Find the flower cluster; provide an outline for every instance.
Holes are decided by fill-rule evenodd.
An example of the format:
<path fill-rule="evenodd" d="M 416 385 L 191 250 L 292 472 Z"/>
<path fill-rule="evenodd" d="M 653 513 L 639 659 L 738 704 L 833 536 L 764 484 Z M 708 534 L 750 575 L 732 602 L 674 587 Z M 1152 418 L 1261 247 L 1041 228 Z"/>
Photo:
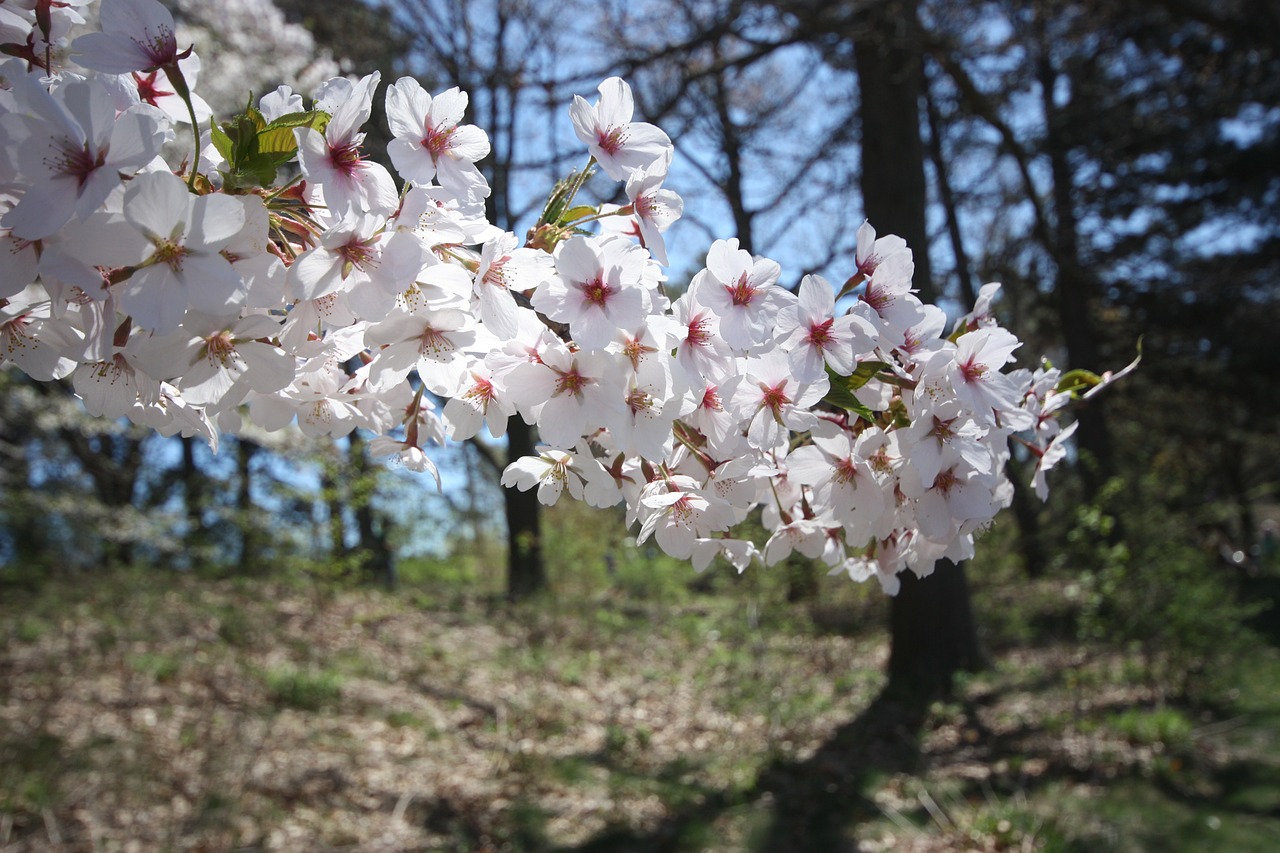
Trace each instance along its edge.
<path fill-rule="evenodd" d="M 943 312 L 912 294 L 912 255 L 902 240 L 861 227 L 851 276 L 837 286 L 807 275 L 794 293 L 779 285 L 780 266 L 727 240 L 715 241 L 687 290 L 673 299 L 665 286 L 664 231 L 682 214 L 682 200 L 664 185 L 674 148 L 662 130 L 634 119 L 630 89 L 617 77 L 602 83 L 595 103 L 576 97 L 569 114 L 591 164 L 559 184 L 524 241 L 485 220 L 488 186 L 476 165 L 490 150 L 485 132 L 464 122 L 468 95 L 456 89 L 432 95 L 408 77 L 384 90 L 394 174 L 361 153 L 380 75 L 327 81 L 309 99 L 282 87 L 221 125 L 210 121 L 190 85 L 196 57 L 176 42 L 173 19 L 156 0 L 103 0 L 100 31 L 66 42 L 82 2 L 6 5 L 0 35 L 11 58 L 0 66 L 0 240 L 9 256 L 0 284 L 0 358 L 39 380 L 68 378 L 90 412 L 210 440 L 249 421 L 273 431 L 295 422 L 308 435 L 342 436 L 359 427 L 378 434 L 373 447 L 415 469 L 436 472 L 423 448 L 433 442 L 503 434 L 512 415 L 539 427 L 540 455 L 512 461 L 501 480 L 552 504 L 565 492 L 600 507 L 624 503 L 640 535 L 701 568 L 720 555 L 740 569 L 757 558 L 771 565 L 796 550 L 860 580 L 875 576 L 892 591 L 903 568 L 926 573 L 938 557 L 969 557 L 975 533 L 1012 499 L 1004 465 L 1015 432 L 1038 459 L 1036 487 L 1064 450 L 1055 415 L 1071 397 L 1056 369 L 1006 371 L 1020 342 L 992 318 L 990 284 L 975 310 L 948 332 Z M 575 200 L 595 166 L 624 187 L 626 205 L 588 206 Z M 179 120 L 205 129 L 177 170 L 161 154 Z M 734 530 L 757 508 L 770 536 L 761 544 L 734 537 Z M 184 107 L 162 111 L 151 96 L 161 83 Z"/>

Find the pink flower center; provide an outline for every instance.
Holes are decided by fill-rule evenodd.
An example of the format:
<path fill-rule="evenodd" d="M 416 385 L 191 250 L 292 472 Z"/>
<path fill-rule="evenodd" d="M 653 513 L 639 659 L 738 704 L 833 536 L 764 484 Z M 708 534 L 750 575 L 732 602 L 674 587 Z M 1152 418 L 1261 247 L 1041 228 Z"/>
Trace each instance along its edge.
<path fill-rule="evenodd" d="M 964 381 L 970 384 L 980 381 L 988 371 L 988 367 L 984 364 L 976 363 L 976 356 L 971 356 L 967 361 L 958 366 Z"/>
<path fill-rule="evenodd" d="M 488 379 L 473 375 L 475 382 L 463 395 L 463 399 L 475 400 L 485 407 L 495 399 L 495 393 L 492 384 Z"/>
<path fill-rule="evenodd" d="M 83 186 L 96 169 L 104 165 L 107 152 L 105 148 L 95 156 L 87 143 L 79 147 L 71 147 L 71 140 L 64 140 L 64 147 L 55 148 L 54 157 L 45 160 L 45 164 L 52 172 L 76 178 L 79 185 Z"/>
<path fill-rule="evenodd" d="M 457 127 L 438 128 L 427 126 L 426 133 L 420 143 L 428 150 L 434 162 L 450 148 L 450 139 Z"/>
<path fill-rule="evenodd" d="M 107 374 L 112 374 L 109 381 L 113 383 L 122 378 L 128 379 L 135 372 L 121 353 L 114 353 L 110 362 L 100 362 L 96 371 L 100 379 L 106 380 Z"/>
<path fill-rule="evenodd" d="M 828 318 L 823 323 L 811 325 L 808 336 L 808 342 L 813 346 L 819 349 L 825 349 L 835 342 L 831 332 L 834 318 Z"/>
<path fill-rule="evenodd" d="M 211 336 L 207 341 L 207 357 L 210 362 L 225 366 L 235 352 L 234 344 L 230 332 L 222 331 Z"/>
<path fill-rule="evenodd" d="M 662 209 L 662 204 L 654 198 L 650 196 L 641 196 L 634 201 L 633 206 L 637 215 L 643 218 L 652 220 Z"/>
<path fill-rule="evenodd" d="M 871 468 L 875 471 L 881 474 L 891 474 L 893 465 L 886 449 L 882 446 L 876 453 L 869 457 L 867 461 Z"/>
<path fill-rule="evenodd" d="M 953 467 L 941 472 L 937 475 L 933 484 L 932 488 L 940 492 L 944 497 L 949 496 L 950 492 L 962 482 L 955 474 Z"/>
<path fill-rule="evenodd" d="M 706 410 L 719 411 L 723 411 L 723 405 L 718 393 L 718 386 L 709 386 L 705 390 L 701 404 L 701 408 Z"/>
<path fill-rule="evenodd" d="M 174 92 L 161 88 L 159 84 L 159 71 L 153 71 L 145 75 L 136 72 L 132 75 L 137 87 L 138 93 L 141 100 L 153 106 L 158 106 L 158 99 L 175 96 Z"/>
<path fill-rule="evenodd" d="M 705 347 L 711 344 L 712 338 L 709 319 L 704 313 L 691 318 L 687 326 L 687 335 L 686 342 L 690 345 L 698 347 Z"/>
<path fill-rule="evenodd" d="M 733 306 L 749 306 L 752 302 L 758 290 L 749 282 L 747 273 L 743 273 L 738 280 L 733 286 L 726 286 L 725 289 L 729 295 Z"/>
<path fill-rule="evenodd" d="M 330 161 L 336 171 L 348 177 L 354 176 L 358 170 L 362 161 L 361 154 L 361 146 L 357 143 L 351 143 L 344 146 L 330 147 L 329 151 Z"/>
<path fill-rule="evenodd" d="M 420 353 L 425 356 L 433 356 L 437 358 L 443 354 L 452 353 L 455 349 L 455 344 L 440 330 L 427 326 L 420 336 Z"/>
<path fill-rule="evenodd" d="M 762 405 L 770 409 L 775 415 L 779 414 L 783 406 L 793 402 L 787 395 L 785 391 L 786 379 L 773 386 L 768 386 L 763 383 L 758 384 L 763 394 Z"/>
<path fill-rule="evenodd" d="M 169 240 L 165 240 L 159 244 L 153 257 L 156 262 L 163 263 L 170 267 L 175 272 L 181 272 L 185 257 L 188 253 L 185 247 Z"/>
<path fill-rule="evenodd" d="M 505 290 L 509 288 L 505 279 L 504 266 L 509 259 L 509 256 L 491 262 L 489 266 L 481 280 L 485 284 Z"/>
<path fill-rule="evenodd" d="M 639 339 L 633 338 L 628 338 L 623 350 L 623 354 L 629 359 L 634 369 L 638 370 L 640 361 L 646 354 L 658 351 L 655 347 L 645 346 Z"/>
<path fill-rule="evenodd" d="M 691 523 L 695 508 L 693 501 L 689 495 L 685 495 L 671 505 L 670 509 L 672 521 L 678 525 L 683 527 L 687 526 Z"/>
<path fill-rule="evenodd" d="M 837 483 L 844 485 L 854 482 L 858 475 L 858 471 L 853 462 L 850 458 L 844 458 L 837 461 L 835 467 L 835 472 L 833 478 Z"/>
<path fill-rule="evenodd" d="M 881 262 L 881 257 L 873 252 L 867 255 L 857 267 L 857 272 L 870 279 L 870 277 Z"/>
<path fill-rule="evenodd" d="M 587 302 L 603 308 L 609 296 L 613 290 L 608 283 L 604 282 L 601 278 L 597 278 L 582 285 L 582 292 L 584 297 Z"/>
<path fill-rule="evenodd" d="M 584 388 L 591 382 L 590 378 L 582 376 L 579 372 L 576 365 L 568 371 L 560 373 L 556 383 L 556 388 L 553 396 L 558 396 L 562 394 L 568 394 L 580 397 Z"/>
<path fill-rule="evenodd" d="M 177 45 L 175 33 L 163 25 L 155 34 L 150 34 L 150 40 L 144 40 L 132 39 L 151 61 L 151 67 L 156 67 L 175 62 L 177 58 Z"/>
<path fill-rule="evenodd" d="M 350 241 L 337 249 L 336 253 L 343 259 L 342 278 L 345 280 L 353 269 L 359 269 L 363 271 L 366 267 L 376 267 L 377 256 L 370 242 L 353 237 Z"/>
<path fill-rule="evenodd" d="M 626 139 L 626 128 L 625 126 L 612 128 L 608 130 L 599 130 L 597 133 L 597 144 L 604 152 L 610 155 L 615 155 L 621 150 L 625 143 Z"/>
<path fill-rule="evenodd" d="M 894 300 L 893 294 L 882 288 L 878 288 L 869 283 L 862 296 L 863 301 L 870 305 L 878 313 L 883 314 L 886 309 L 893 304 Z"/>
<path fill-rule="evenodd" d="M 639 414 L 651 411 L 654 407 L 654 398 L 642 389 L 636 388 L 631 391 L 625 400 L 633 415 Z"/>
<path fill-rule="evenodd" d="M 959 418 L 953 418 L 946 420 L 942 420 L 935 415 L 933 418 L 934 423 L 933 428 L 929 434 L 935 437 L 940 443 L 954 437 L 955 433 L 952 424 Z"/>

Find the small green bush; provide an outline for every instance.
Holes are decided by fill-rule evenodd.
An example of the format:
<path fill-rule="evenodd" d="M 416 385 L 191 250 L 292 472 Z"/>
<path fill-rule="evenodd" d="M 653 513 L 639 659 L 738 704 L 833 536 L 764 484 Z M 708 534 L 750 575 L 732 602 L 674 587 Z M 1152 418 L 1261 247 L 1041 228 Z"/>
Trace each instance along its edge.
<path fill-rule="evenodd" d="M 334 704 L 340 699 L 342 680 L 336 673 L 323 671 L 313 672 L 288 666 L 266 672 L 265 679 L 269 697 L 279 707 L 287 707 L 305 711 L 317 711 Z"/>
<path fill-rule="evenodd" d="M 1096 502 L 1078 509 L 1076 526 L 1069 535 L 1073 563 L 1084 567 L 1079 576 L 1078 595 L 1081 606 L 1078 628 L 1081 640 L 1108 643 L 1137 652 L 1145 665 L 1147 677 L 1178 695 L 1212 698 L 1229 686 L 1233 661 L 1257 646 L 1260 640 L 1246 623 L 1265 608 L 1265 603 L 1241 601 L 1237 591 L 1238 579 L 1199 546 L 1184 518 L 1168 512 L 1153 497 L 1159 484 L 1145 483 L 1134 488 L 1117 479 L 1106 485 Z"/>

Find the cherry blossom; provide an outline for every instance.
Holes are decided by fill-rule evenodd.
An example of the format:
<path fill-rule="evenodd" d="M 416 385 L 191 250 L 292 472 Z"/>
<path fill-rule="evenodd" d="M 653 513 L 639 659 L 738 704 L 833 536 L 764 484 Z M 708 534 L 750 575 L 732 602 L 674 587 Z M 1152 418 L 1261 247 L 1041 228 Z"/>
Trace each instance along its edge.
<path fill-rule="evenodd" d="M 500 381 L 484 363 L 476 363 L 471 365 L 446 404 L 444 410 L 444 417 L 450 428 L 450 438 L 456 441 L 464 440 L 478 434 L 481 426 L 485 426 L 492 437 L 499 438 L 505 436 L 509 418 L 516 413 L 516 408 Z"/>
<path fill-rule="evenodd" d="M 815 381 L 801 382 L 793 374 L 787 361 L 780 353 L 770 352 L 763 356 L 748 361 L 745 370 L 746 378 L 739 384 L 734 399 L 735 406 L 748 413 L 749 423 L 746 436 L 759 449 L 776 447 L 789 429 L 804 431 L 816 425 L 816 418 L 807 410 L 827 393 L 828 379 L 823 375 Z"/>
<path fill-rule="evenodd" d="M 147 71 L 177 64 L 179 58 L 175 27 L 172 15 L 158 0 L 102 0 L 100 20 L 101 32 L 92 32 L 77 38 L 72 46 L 76 62 L 84 68 L 114 74 Z"/>
<path fill-rule="evenodd" d="M 21 144 L 17 145 L 17 172 L 22 176 L 23 194 L 0 222 L 16 237 L 33 241 L 53 235 L 75 215 L 83 219 L 98 209 L 121 183 L 121 175 L 133 173 L 156 157 L 165 138 L 161 123 L 149 108 L 131 108 L 118 116 L 101 83 L 95 79 L 69 82 L 51 95 L 30 75 L 11 77 L 16 103 L 21 111 Z"/>
<path fill-rule="evenodd" d="M 571 335 L 579 346 L 589 350 L 601 349 L 610 342 L 616 329 L 638 324 L 648 311 L 649 301 L 642 282 L 647 256 L 642 249 L 620 239 L 597 239 L 575 236 L 559 246 L 555 253 L 556 276 L 549 277 L 535 292 L 532 301 L 534 307 L 554 320 L 568 324 Z"/>
<path fill-rule="evenodd" d="M 997 327 L 986 327 L 962 336 L 958 340 L 954 360 L 948 363 L 947 370 L 954 392 L 960 400 L 985 419 L 985 413 L 994 410 L 1013 411 L 1018 409 L 1017 398 L 1018 388 L 1000 369 L 1013 359 L 1012 352 L 1022 344 L 1012 333 Z"/>
<path fill-rule="evenodd" d="M 330 80 L 316 95 L 317 108 L 330 113 L 331 117 L 323 134 L 310 128 L 297 128 L 294 132 L 298 142 L 300 167 L 307 180 L 310 199 L 338 213 L 354 208 L 357 213 L 388 215 L 398 208 L 398 194 L 390 175 L 384 167 L 363 157 L 361 147 L 365 135 L 359 128 L 369 120 L 373 95 L 380 79 L 380 72 L 374 72 L 353 83 L 340 77 Z"/>
<path fill-rule="evenodd" d="M 788 464 L 792 477 L 803 485 L 812 487 L 816 505 L 826 508 L 832 523 L 843 526 L 847 543 L 856 547 L 862 545 L 874 534 L 887 503 L 885 490 L 868 458 L 881 442 L 884 433 L 874 428 L 865 431 L 856 438 L 826 422 L 821 429 L 814 429 L 813 444 L 798 448 L 789 455 Z"/>
<path fill-rule="evenodd" d="M 539 502 L 545 505 L 555 505 L 566 488 L 573 497 L 580 499 L 583 494 L 583 481 L 572 469 L 574 458 L 571 453 L 544 446 L 539 448 L 540 455 L 535 457 L 522 457 L 508 465 L 501 476 L 501 484 L 506 487 L 514 487 L 524 492 L 537 486 L 537 495 Z"/>
<path fill-rule="evenodd" d="M 431 446 L 480 436 L 503 437 L 513 415 L 537 427 L 544 445 L 506 467 L 500 480 L 551 505 L 567 495 L 595 507 L 622 505 L 638 536 L 702 570 L 722 559 L 739 571 L 798 552 L 858 582 L 873 578 L 892 593 L 903 570 L 927 575 L 936 559 L 969 557 L 978 531 L 1013 497 L 1005 472 L 1012 439 L 1037 461 L 1032 486 L 1044 498 L 1049 468 L 1067 458 L 1075 424 L 1059 424 L 1072 401 L 1094 395 L 1137 366 L 1098 375 L 1049 367 L 1009 370 L 1020 342 L 995 317 L 997 285 L 984 285 L 977 304 L 946 333 L 947 315 L 912 291 L 912 252 L 901 239 L 863 224 L 838 288 L 811 274 L 788 293 L 776 261 L 753 256 L 734 239 L 714 240 L 688 290 L 672 303 L 664 292 L 665 232 L 683 213 L 684 201 L 666 183 L 675 149 L 662 130 L 634 119 L 632 90 L 618 77 L 603 81 L 595 104 L 576 97 L 568 112 L 579 141 L 628 198 L 623 208 L 576 199 L 584 171 L 568 182 L 525 242 L 486 220 L 487 187 L 475 163 L 489 152 L 484 131 L 463 123 L 468 97 L 456 88 L 432 96 L 407 77 L 386 92 L 391 158 L 404 185 L 360 151 L 380 74 L 324 82 L 310 104 L 285 86 L 257 100 L 266 123 L 290 118 L 266 136 L 300 183 L 251 188 L 226 178 L 238 157 L 224 142 L 258 124 L 210 121 L 228 135 L 196 145 L 194 163 L 167 163 L 162 145 L 183 121 L 207 122 L 196 84 L 199 59 L 178 44 L 171 16 L 154 0 L 104 0 L 101 30 L 67 46 L 69 27 L 88 0 L 57 4 L 44 30 L 26 5 L 0 7 L 0 36 L 11 44 L 48 44 L 51 69 L 15 59 L 0 64 L 0 243 L 8 263 L 0 292 L 0 362 L 44 382 L 67 378 L 89 412 L 218 443 L 219 432 L 256 428 L 339 438 L 359 429 L 371 432 L 370 451 L 440 481 Z M 748 517 L 764 525 L 764 543 L 745 536 Z"/>
<path fill-rule="evenodd" d="M 169 172 L 154 172 L 139 176 L 131 182 L 124 196 L 124 217 L 151 246 L 135 271 L 126 281 L 121 294 L 121 305 L 140 326 L 165 334 L 176 329 L 187 308 L 222 317 L 235 312 L 244 295 L 243 281 L 221 251 L 241 230 L 245 220 L 245 208 L 236 198 L 223 195 L 191 196 L 181 180 Z"/>
<path fill-rule="evenodd" d="M 690 558 L 698 541 L 724 529 L 731 523 L 732 515 L 724 501 L 705 492 L 693 478 L 681 475 L 674 475 L 656 481 L 644 489 L 639 503 L 645 516 L 636 542 L 642 543 L 653 535 L 666 553 L 679 558 Z"/>
<path fill-rule="evenodd" d="M 665 266 L 668 262 L 663 234 L 683 213 L 683 201 L 678 194 L 661 186 L 666 177 L 669 168 L 670 150 L 667 157 L 656 162 L 646 169 L 632 172 L 626 182 L 626 192 L 631 202 L 629 207 L 635 218 L 641 243 L 657 262 Z"/>
<path fill-rule="evenodd" d="M 519 246 L 519 239 L 513 234 L 505 232 L 484 243 L 474 284 L 481 321 L 496 335 L 504 340 L 515 336 L 520 315 L 513 293 L 530 291 L 547 281 L 554 269 L 554 260 L 544 252 Z"/>
<path fill-rule="evenodd" d="M 600 96 L 594 106 L 579 96 L 575 96 L 570 112 L 575 132 L 610 178 L 617 181 L 625 180 L 630 173 L 645 169 L 666 157 L 671 145 L 669 137 L 655 126 L 642 122 L 633 122 L 634 102 L 630 87 L 621 78 L 611 77 L 601 83 L 598 89 Z"/>
<path fill-rule="evenodd" d="M 820 276 L 808 275 L 801 281 L 797 303 L 780 312 L 777 319 L 776 332 L 782 347 L 790 352 L 790 361 L 797 377 L 804 381 L 812 381 L 824 373 L 824 365 L 829 365 L 837 374 L 850 375 L 856 366 L 855 355 L 874 349 L 876 331 L 867 320 L 854 314 L 847 314 L 838 318 L 834 316 L 835 304 L 833 288 Z"/>
<path fill-rule="evenodd" d="M 373 215 L 349 211 L 320 236 L 319 245 L 302 253 L 289 268 L 289 284 L 294 297 L 313 300 L 341 291 L 345 296 L 346 302 L 356 316 L 369 319 L 385 316 L 394 307 L 396 298 L 416 277 L 423 264 L 423 251 L 420 242 L 409 232 L 384 232 L 381 227 L 383 220 Z"/>
<path fill-rule="evenodd" d="M 460 125 L 468 104 L 467 94 L 454 87 L 434 97 L 426 93 L 416 79 L 405 76 L 388 88 L 386 99 L 387 119 L 394 138 L 388 145 L 387 152 L 401 177 L 416 184 L 427 185 L 435 178 L 442 187 L 456 194 L 475 193 L 481 197 L 489 196 L 489 188 L 474 163 L 489 155 L 489 141 L 484 132 L 474 125 Z"/>
<path fill-rule="evenodd" d="M 797 298 L 776 284 L 782 268 L 775 262 L 764 258 L 753 258 L 750 253 L 740 248 L 738 240 L 734 238 L 714 242 L 707 253 L 707 268 L 695 277 L 690 289 L 697 301 L 718 314 L 720 330 L 726 343 L 735 348 L 747 349 L 761 345 L 769 339 L 776 315 Z"/>

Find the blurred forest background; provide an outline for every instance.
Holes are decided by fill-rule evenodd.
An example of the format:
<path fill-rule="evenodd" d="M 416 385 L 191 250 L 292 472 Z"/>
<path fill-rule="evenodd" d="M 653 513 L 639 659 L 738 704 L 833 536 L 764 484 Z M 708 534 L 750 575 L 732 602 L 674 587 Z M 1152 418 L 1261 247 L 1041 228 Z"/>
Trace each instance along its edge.
<path fill-rule="evenodd" d="M 672 282 L 688 281 L 715 236 L 780 260 L 789 287 L 810 271 L 845 280 L 862 220 L 914 247 L 919 291 L 959 314 L 985 281 L 1005 284 L 997 312 L 1032 356 L 1102 372 L 1144 355 L 1140 370 L 1078 412 L 1077 454 L 1054 474 L 1047 506 L 1029 490 L 1029 460 L 1012 459 L 1015 503 L 983 537 L 971 566 L 943 565 L 890 601 L 801 559 L 739 575 L 723 564 L 701 575 L 628 535 L 620 515 L 567 504 L 549 510 L 496 482 L 507 460 L 530 452 L 537 437 L 516 417 L 507 442 L 476 441 L 436 450 L 446 489 L 368 457 L 365 436 L 318 443 L 293 432 L 228 437 L 216 456 L 203 444 L 86 417 L 69 390 L 0 370 L 0 851 L 152 849 L 249 850 L 1280 850 L 1280 472 L 1280 358 L 1271 336 L 1280 326 L 1280 8 L 1268 0 L 843 0 L 819 4 L 784 0 L 404 0 L 362 4 L 330 0 L 169 1 L 206 64 L 199 88 L 222 118 L 281 81 L 307 87 L 331 73 L 413 75 L 431 92 L 461 86 L 490 142 L 491 221 L 522 235 L 553 182 L 584 159 L 567 120 L 567 103 L 615 73 L 632 83 L 640 118 L 662 126 L 678 146 L 669 186 L 686 198 L 686 215 L 671 231 Z M 378 106 L 366 150 L 386 144 Z"/>

